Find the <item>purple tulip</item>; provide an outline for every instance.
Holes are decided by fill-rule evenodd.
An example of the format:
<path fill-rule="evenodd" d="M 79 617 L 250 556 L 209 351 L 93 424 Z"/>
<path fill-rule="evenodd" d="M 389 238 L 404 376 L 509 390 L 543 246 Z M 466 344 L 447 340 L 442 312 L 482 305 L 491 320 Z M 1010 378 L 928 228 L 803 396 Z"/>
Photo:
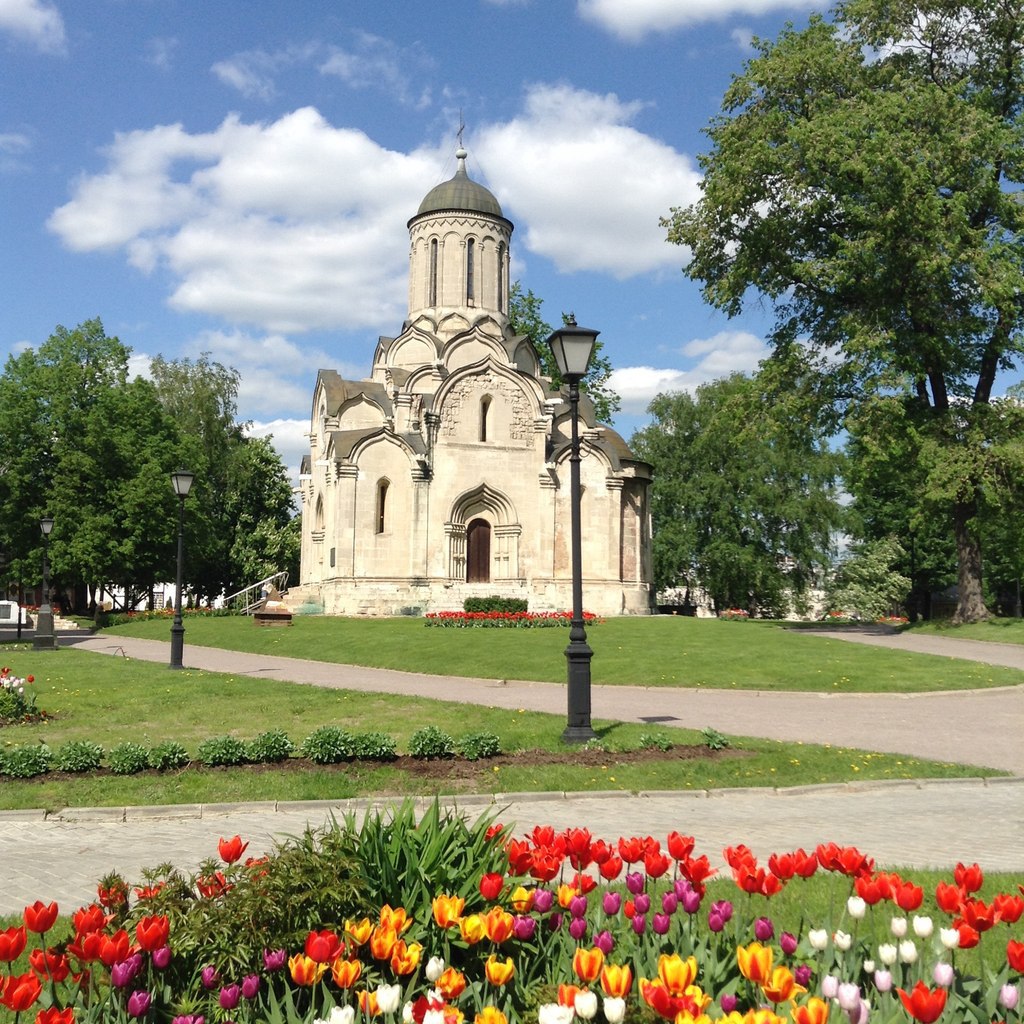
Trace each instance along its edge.
<path fill-rule="evenodd" d="M 569 928 L 570 935 L 578 942 L 582 940 L 587 933 L 587 921 L 583 918 L 577 917 L 573 917 L 570 923 Z"/>
<path fill-rule="evenodd" d="M 134 968 L 131 957 L 129 959 L 113 964 L 110 970 L 111 984 L 116 988 L 124 988 L 131 984 L 138 972 Z"/>
<path fill-rule="evenodd" d="M 722 919 L 726 923 L 730 920 L 733 914 L 733 906 L 730 900 L 720 900 L 714 902 L 711 907 L 711 911 L 717 913 Z"/>
<path fill-rule="evenodd" d="M 587 912 L 587 900 L 585 896 L 581 895 L 574 895 L 569 903 L 569 911 L 573 918 L 583 918 Z"/>
<path fill-rule="evenodd" d="M 683 900 L 687 894 L 693 892 L 693 888 L 688 879 L 680 878 L 673 883 L 673 889 L 674 893 L 679 900 Z"/>
<path fill-rule="evenodd" d="M 664 913 L 670 915 L 675 913 L 679 903 L 679 899 L 674 892 L 669 891 L 662 895 L 662 909 Z"/>
<path fill-rule="evenodd" d="M 222 1009 L 231 1010 L 237 1007 L 241 996 L 241 990 L 238 984 L 232 984 L 222 988 L 219 994 L 218 1002 Z"/>
<path fill-rule="evenodd" d="M 793 972 L 795 979 L 799 985 L 806 988 L 810 983 L 812 976 L 812 968 L 806 964 L 801 964 L 796 967 Z"/>
<path fill-rule="evenodd" d="M 684 911 L 688 914 L 694 914 L 700 909 L 701 903 L 701 899 L 700 894 L 693 890 L 691 890 L 682 896 L 681 901 Z"/>
<path fill-rule="evenodd" d="M 774 937 L 774 926 L 772 922 L 769 918 L 762 916 L 757 919 L 754 924 L 754 930 L 755 938 L 761 942 L 765 942 Z"/>
<path fill-rule="evenodd" d="M 625 880 L 627 889 L 633 895 L 638 895 L 644 891 L 645 877 L 642 873 L 635 872 L 626 873 Z"/>
<path fill-rule="evenodd" d="M 709 912 L 708 919 L 708 928 L 714 933 L 719 933 L 724 930 L 725 924 L 726 923 L 722 916 L 713 910 Z"/>
<path fill-rule="evenodd" d="M 204 988 L 208 990 L 215 988 L 220 983 L 220 977 L 219 973 L 213 965 L 208 965 L 201 970 L 201 982 Z"/>
<path fill-rule="evenodd" d="M 633 930 L 638 936 L 644 933 L 646 926 L 646 917 L 642 914 L 635 914 L 631 922 Z"/>
<path fill-rule="evenodd" d="M 604 930 L 593 935 L 593 944 L 602 950 L 606 956 L 612 952 L 615 946 L 615 941 L 610 931 Z"/>
<path fill-rule="evenodd" d="M 152 999 L 150 993 L 144 990 L 136 990 L 129 997 L 127 1005 L 127 1011 L 130 1016 L 139 1019 L 144 1018 L 149 1011 Z"/>
<path fill-rule="evenodd" d="M 241 995 L 247 1000 L 255 999 L 259 992 L 260 988 L 260 977 L 256 974 L 249 974 L 243 980 L 241 986 Z"/>
<path fill-rule="evenodd" d="M 540 888 L 534 889 L 533 908 L 539 913 L 544 914 L 551 910 L 554 902 L 554 895 L 551 890 Z"/>
<path fill-rule="evenodd" d="M 273 951 L 264 948 L 263 955 L 263 959 L 266 970 L 272 972 L 283 969 L 288 959 L 287 952 L 284 948 Z"/>
<path fill-rule="evenodd" d="M 606 915 L 611 916 L 616 916 L 621 908 L 621 894 L 616 891 L 606 891 L 603 896 L 602 903 L 603 910 Z"/>
<path fill-rule="evenodd" d="M 556 931 L 561 927 L 562 921 L 562 916 L 560 913 L 556 913 L 549 916 L 547 920 L 548 927 L 550 931 Z"/>
<path fill-rule="evenodd" d="M 652 930 L 659 935 L 663 935 L 667 933 L 671 926 L 671 919 L 670 915 L 659 913 L 655 913 L 652 918 Z"/>
<path fill-rule="evenodd" d="M 725 993 L 721 995 L 719 1002 L 723 1011 L 727 1015 L 733 1012 L 736 1008 L 738 1001 L 736 994 Z"/>
<path fill-rule="evenodd" d="M 792 934 L 788 932 L 783 932 L 780 938 L 780 948 L 785 955 L 790 956 L 796 951 L 798 944 L 797 938 Z"/>
<path fill-rule="evenodd" d="M 172 1024 L 205 1024 L 205 1017 L 201 1015 L 186 1014 L 177 1016 L 172 1019 Z"/>
<path fill-rule="evenodd" d="M 165 970 L 169 965 L 172 958 L 172 952 L 169 946 L 163 946 L 156 950 L 151 954 L 152 964 L 159 970 Z"/>
<path fill-rule="evenodd" d="M 533 938 L 536 928 L 537 920 L 531 916 L 523 915 L 516 915 L 513 920 L 513 935 L 520 940 L 528 941 Z"/>
<path fill-rule="evenodd" d="M 635 911 L 641 914 L 645 914 L 650 910 L 651 904 L 651 900 L 649 895 L 645 893 L 641 893 L 636 896 L 634 903 Z"/>

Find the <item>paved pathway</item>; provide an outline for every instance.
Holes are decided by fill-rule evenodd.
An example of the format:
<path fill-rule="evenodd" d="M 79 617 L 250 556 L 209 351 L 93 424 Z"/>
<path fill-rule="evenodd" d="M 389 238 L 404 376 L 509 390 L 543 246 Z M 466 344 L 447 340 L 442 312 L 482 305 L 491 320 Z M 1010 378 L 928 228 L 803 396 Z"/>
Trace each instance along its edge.
<path fill-rule="evenodd" d="M 883 864 L 907 867 L 946 867 L 976 860 L 989 870 L 1024 871 L 1024 688 L 927 695 L 825 695 L 673 690 L 637 687 L 594 687 L 594 716 L 693 727 L 711 725 L 725 732 L 855 746 L 1002 768 L 1016 777 L 987 780 L 879 783 L 698 793 L 520 794 L 458 799 L 457 807 L 471 816 L 489 809 L 524 832 L 536 824 L 586 824 L 596 835 L 647 834 L 662 836 L 675 829 L 696 835 L 699 849 L 720 865 L 722 846 L 744 841 L 763 857 L 773 850 L 810 847 L 822 840 L 856 844 Z M 251 841 L 251 853 L 269 849 L 276 838 L 324 823 L 332 813 L 363 809 L 365 802 L 69 810 L 49 817 L 40 811 L 0 812 L 0 913 L 13 913 L 36 898 L 57 899 L 66 910 L 91 898 L 98 877 L 115 868 L 137 882 L 143 868 L 167 859 L 187 871 L 214 854 L 217 838 L 238 833 Z M 316 685 L 395 692 L 563 713 L 565 688 L 554 684 L 435 677 L 186 646 L 187 666 Z M 75 649 L 166 662 L 168 644 L 104 636 L 67 640 Z M 1024 670 L 1024 651 L 1015 652 Z"/>

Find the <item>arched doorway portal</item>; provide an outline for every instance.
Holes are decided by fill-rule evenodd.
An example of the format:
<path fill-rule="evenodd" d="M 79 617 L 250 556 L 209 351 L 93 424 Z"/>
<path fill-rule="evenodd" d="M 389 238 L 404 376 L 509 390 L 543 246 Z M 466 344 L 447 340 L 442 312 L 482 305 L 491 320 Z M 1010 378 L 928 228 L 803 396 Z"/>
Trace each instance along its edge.
<path fill-rule="evenodd" d="M 475 518 L 467 525 L 466 532 L 467 551 L 466 556 L 466 578 L 468 583 L 483 583 L 490 582 L 491 540 L 491 526 L 485 519 Z"/>

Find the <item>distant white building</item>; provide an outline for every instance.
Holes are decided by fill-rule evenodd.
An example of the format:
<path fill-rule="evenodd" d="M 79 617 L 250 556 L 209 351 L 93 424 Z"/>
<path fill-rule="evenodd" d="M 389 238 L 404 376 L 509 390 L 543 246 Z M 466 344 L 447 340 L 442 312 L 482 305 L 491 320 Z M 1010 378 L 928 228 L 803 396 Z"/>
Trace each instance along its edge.
<path fill-rule="evenodd" d="M 569 470 L 570 408 L 566 399 L 551 391 L 530 338 L 514 335 L 507 321 L 512 227 L 492 193 L 468 177 L 461 148 L 455 177 L 431 189 L 408 224 L 410 247 L 408 316 L 398 336 L 379 338 L 369 378 L 350 382 L 331 369 L 320 370 L 313 393 L 309 453 L 301 470 L 302 546 L 300 584 L 289 589 L 289 603 L 314 602 L 330 614 L 409 614 L 460 609 L 466 596 L 496 594 L 526 598 L 532 611 L 571 609 Z M 651 609 L 650 466 L 636 458 L 617 432 L 596 422 L 590 401 L 581 399 L 584 606 L 597 614 L 647 614 Z"/>

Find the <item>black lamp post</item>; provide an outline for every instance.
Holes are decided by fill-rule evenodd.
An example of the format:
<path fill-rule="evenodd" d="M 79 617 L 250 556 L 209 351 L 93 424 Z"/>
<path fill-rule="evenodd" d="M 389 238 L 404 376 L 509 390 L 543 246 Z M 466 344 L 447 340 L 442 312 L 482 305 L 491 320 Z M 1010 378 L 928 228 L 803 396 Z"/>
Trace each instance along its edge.
<path fill-rule="evenodd" d="M 194 479 L 194 474 L 184 469 L 180 469 L 170 475 L 174 490 L 179 499 L 179 520 L 176 577 L 176 603 L 174 619 L 171 629 L 171 646 L 170 669 L 181 669 L 183 665 L 184 629 L 182 618 L 183 567 L 184 557 L 184 507 Z"/>
<path fill-rule="evenodd" d="M 50 604 L 49 595 L 48 539 L 54 524 L 53 518 L 44 516 L 39 523 L 44 542 L 44 548 L 42 566 L 43 583 L 42 602 L 37 614 L 36 628 L 33 641 L 33 650 L 56 650 L 56 641 L 52 609 Z"/>
<path fill-rule="evenodd" d="M 561 376 L 568 386 L 571 412 L 570 496 L 571 516 L 572 596 L 573 604 L 569 643 L 566 649 L 568 684 L 568 718 L 561 740 L 571 743 L 583 743 L 597 737 L 591 726 L 591 660 L 593 652 L 587 643 L 583 618 L 582 577 L 581 502 L 579 420 L 579 385 L 589 366 L 598 332 L 577 326 L 572 316 L 561 329 L 552 333 L 548 340 Z"/>

